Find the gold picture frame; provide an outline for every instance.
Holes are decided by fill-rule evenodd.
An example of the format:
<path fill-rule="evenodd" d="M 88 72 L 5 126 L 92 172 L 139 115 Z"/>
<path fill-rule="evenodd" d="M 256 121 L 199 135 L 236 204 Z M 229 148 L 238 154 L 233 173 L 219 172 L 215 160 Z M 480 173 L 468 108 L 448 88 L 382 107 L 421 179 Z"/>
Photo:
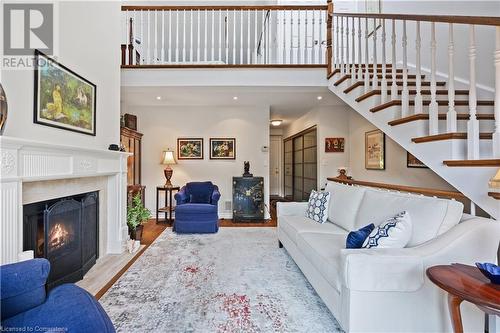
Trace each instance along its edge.
<path fill-rule="evenodd" d="M 378 130 L 374 130 L 365 133 L 365 168 L 368 170 L 385 170 L 385 135 L 382 131 Z"/>

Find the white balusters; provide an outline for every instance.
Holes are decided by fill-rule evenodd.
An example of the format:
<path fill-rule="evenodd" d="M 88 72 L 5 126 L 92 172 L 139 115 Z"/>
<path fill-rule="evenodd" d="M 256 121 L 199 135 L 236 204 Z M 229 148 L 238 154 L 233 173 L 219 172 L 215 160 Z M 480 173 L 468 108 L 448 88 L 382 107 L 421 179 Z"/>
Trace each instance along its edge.
<path fill-rule="evenodd" d="M 179 21 L 179 10 L 176 10 L 176 26 L 177 24 L 175 31 L 176 29 L 175 46 L 175 61 L 178 62 L 179 62 L 179 29 L 180 26 Z"/>
<path fill-rule="evenodd" d="M 415 40 L 416 45 L 415 49 L 416 51 L 416 87 L 415 104 L 415 108 L 414 112 L 417 114 L 423 113 L 423 100 L 421 92 L 421 44 L 420 25 L 420 21 L 416 21 L 416 42 Z"/>
<path fill-rule="evenodd" d="M 156 65 L 158 58 L 158 48 L 157 43 L 158 39 L 157 32 L 158 34 L 157 23 L 157 15 L 158 11 L 155 10 L 154 13 L 154 35 L 154 56 L 153 63 L 155 63 Z"/>
<path fill-rule="evenodd" d="M 186 10 L 183 10 L 183 16 L 182 33 L 183 33 L 182 40 L 182 61 L 185 62 L 186 60 Z"/>
<path fill-rule="evenodd" d="M 496 49 L 494 57 L 495 75 L 495 91 L 494 108 L 495 126 L 495 130 L 493 134 L 493 158 L 500 158 L 500 26 L 496 26 Z"/>
<path fill-rule="evenodd" d="M 476 115 L 477 113 L 477 102 L 476 79 L 476 54 L 475 31 L 475 26 L 470 24 L 470 35 L 469 40 L 470 44 L 469 49 L 469 81 L 470 85 L 469 90 L 469 113 L 470 117 L 467 126 L 467 140 L 468 144 L 467 155 L 468 159 L 479 159 L 479 122 Z"/>
<path fill-rule="evenodd" d="M 303 55 L 304 63 L 308 63 L 308 16 L 309 12 L 306 10 L 305 9 L 304 28 L 304 35 L 303 33 L 304 39 L 304 46 Z"/>
<path fill-rule="evenodd" d="M 403 33 L 402 37 L 403 57 L 403 86 L 401 99 L 402 111 L 402 117 L 406 117 L 409 116 L 409 101 L 408 78 L 408 64 L 407 59 L 408 61 L 407 52 L 407 39 L 406 20 L 403 20 Z M 393 77 L 393 81 L 397 78 Z"/>
<path fill-rule="evenodd" d="M 396 54 L 397 56 L 396 49 L 396 26 L 395 21 L 396 20 L 392 19 L 391 43 L 392 50 L 391 61 L 392 66 L 391 69 L 392 84 L 391 85 L 391 99 L 393 100 L 397 100 L 398 98 L 398 90 L 396 80 Z"/>
<path fill-rule="evenodd" d="M 341 42 L 340 50 L 341 56 L 340 54 L 341 60 L 341 64 L 340 71 L 341 75 L 345 75 L 346 71 L 346 68 L 344 58 L 345 51 L 344 44 L 344 18 L 342 15 L 341 19 L 340 32 L 340 44 Z"/>
<path fill-rule="evenodd" d="M 439 119 L 437 98 L 436 75 L 437 50 L 436 35 L 435 23 L 433 21 L 431 24 L 431 77 L 430 88 L 431 98 L 429 106 L 429 135 L 434 135 L 438 134 L 439 129 L 438 127 Z"/>
<path fill-rule="evenodd" d="M 240 64 L 243 64 L 243 21 L 243 10 L 240 10 Z"/>
<path fill-rule="evenodd" d="M 190 42 L 189 59 L 192 63 L 194 60 L 193 58 L 194 54 L 194 50 L 193 31 L 194 27 L 193 16 L 193 10 L 190 10 Z"/>
<path fill-rule="evenodd" d="M 216 10 L 212 9 L 211 22 L 211 60 L 214 61 L 215 59 L 215 11 Z"/>
<path fill-rule="evenodd" d="M 251 10 L 248 10 L 247 13 L 247 62 L 245 63 L 250 64 L 251 62 Z"/>
<path fill-rule="evenodd" d="M 197 15 L 197 61 L 200 61 L 201 59 L 201 12 L 202 11 L 198 10 Z M 226 58 L 227 60 L 227 57 Z"/>
<path fill-rule="evenodd" d="M 204 22 L 205 26 L 204 31 L 204 61 L 207 61 L 208 59 L 208 19 L 208 11 L 206 10 L 203 12 L 205 13 L 204 18 Z"/>
<path fill-rule="evenodd" d="M 147 47 L 147 51 L 146 60 L 148 64 L 151 64 L 150 49 L 151 43 L 150 38 L 151 32 L 150 28 L 151 24 L 150 16 L 150 12 L 148 9 L 147 14 Z"/>
<path fill-rule="evenodd" d="M 165 63 L 165 41 L 165 35 L 164 37 L 165 29 L 165 14 L 163 10 L 161 12 L 162 21 L 161 45 L 161 62 L 162 64 Z"/>
<path fill-rule="evenodd" d="M 340 51 L 339 29 L 340 31 L 339 23 L 340 17 L 337 16 L 335 19 L 335 65 L 335 69 L 336 69 L 340 70 L 341 66 L 340 57 L 339 49 Z M 314 29 L 314 24 L 313 27 L 313 41 L 315 40 Z M 314 48 L 314 43 L 313 46 Z"/>
<path fill-rule="evenodd" d="M 370 83 L 369 78 L 370 80 L 369 59 L 369 30 L 368 26 L 369 26 L 368 22 L 368 18 L 365 18 L 365 58 L 364 79 L 364 90 L 366 94 L 369 91 L 370 87 Z"/>
<path fill-rule="evenodd" d="M 455 108 L 455 99 L 454 76 L 454 46 L 453 25 L 451 22 L 449 25 L 449 32 L 448 55 L 448 101 L 447 124 L 447 133 L 457 132 L 457 114 Z"/>
<path fill-rule="evenodd" d="M 357 80 L 360 81 L 363 79 L 362 57 L 362 29 L 361 18 L 358 18 L 358 34 L 357 32 L 358 40 L 358 54 L 357 73 Z"/>
<path fill-rule="evenodd" d="M 326 26 L 323 21 L 324 21 L 324 17 L 323 13 L 320 12 L 319 15 L 319 42 L 320 40 L 319 47 L 319 51 L 318 62 L 316 63 L 325 63 L 324 61 L 325 53 L 323 48 L 324 46 L 323 40 L 324 26 Z"/>
<path fill-rule="evenodd" d="M 169 23 L 168 36 L 168 62 L 172 62 L 172 11 L 170 10 L 167 12 L 169 13 L 169 17 L 168 21 Z M 141 20 L 141 26 L 143 25 L 142 22 L 142 17 Z M 142 12 L 141 13 L 142 15 Z"/>
<path fill-rule="evenodd" d="M 377 19 L 374 18 L 373 21 L 374 26 L 373 37 L 373 74 L 372 85 L 373 89 L 378 89 L 378 69 L 377 48 Z"/>
<path fill-rule="evenodd" d="M 346 65 L 345 71 L 345 75 L 349 75 L 350 74 L 350 70 L 349 47 L 349 37 L 350 39 L 349 30 L 349 17 L 346 17 L 345 32 L 345 44 L 346 42 L 345 51 L 345 67 Z"/>
<path fill-rule="evenodd" d="M 351 56 L 352 54 L 351 63 L 350 73 L 351 77 L 351 81 L 354 82 L 356 81 L 356 65 L 355 67 L 356 61 L 356 38 L 355 23 L 355 19 L 356 18 L 352 17 L 352 26 L 351 31 L 352 45 L 352 49 Z"/>
<path fill-rule="evenodd" d="M 382 37 L 381 35 L 382 41 L 382 71 L 381 92 L 381 102 L 384 103 L 387 101 L 387 79 L 386 52 L 386 30 L 385 19 L 382 19 Z"/>
<path fill-rule="evenodd" d="M 254 45 L 255 51 L 255 56 L 254 63 L 257 64 L 259 59 L 258 58 L 258 45 L 259 41 L 258 30 L 258 11 L 255 11 L 254 24 L 255 43 L 255 47 Z M 285 38 L 282 39 L 286 40 Z"/>
<path fill-rule="evenodd" d="M 221 63 L 223 61 L 222 56 L 222 43 L 223 17 L 222 10 L 219 10 L 219 17 L 218 42 L 218 58 Z"/>

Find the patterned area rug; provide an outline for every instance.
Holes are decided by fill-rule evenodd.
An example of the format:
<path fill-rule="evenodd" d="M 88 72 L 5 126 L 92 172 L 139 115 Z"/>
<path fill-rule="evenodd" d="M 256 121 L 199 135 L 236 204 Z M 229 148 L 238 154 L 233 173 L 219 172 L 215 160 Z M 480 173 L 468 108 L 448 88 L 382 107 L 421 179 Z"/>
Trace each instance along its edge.
<path fill-rule="evenodd" d="M 276 228 L 221 228 L 218 234 L 204 235 L 177 235 L 168 229 L 160 236 L 100 300 L 119 332 L 335 332 L 341 332 L 340 326 L 284 249 L 277 248 Z"/>

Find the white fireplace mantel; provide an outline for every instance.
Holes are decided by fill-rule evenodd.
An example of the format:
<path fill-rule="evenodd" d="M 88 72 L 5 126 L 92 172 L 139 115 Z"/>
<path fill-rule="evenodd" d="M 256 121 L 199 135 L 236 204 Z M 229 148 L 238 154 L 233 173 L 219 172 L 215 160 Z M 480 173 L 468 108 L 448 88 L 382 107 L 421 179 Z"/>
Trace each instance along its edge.
<path fill-rule="evenodd" d="M 106 253 L 123 253 L 128 236 L 126 222 L 126 190 L 127 158 L 130 153 L 63 145 L 2 136 L 0 142 L 0 263 L 4 264 L 18 261 L 18 256 L 22 252 L 23 218 L 22 210 L 23 198 L 23 184 L 30 182 L 76 178 L 95 177 L 107 177 L 107 184 L 106 221 L 100 221 L 107 223 L 107 238 L 105 242 Z"/>

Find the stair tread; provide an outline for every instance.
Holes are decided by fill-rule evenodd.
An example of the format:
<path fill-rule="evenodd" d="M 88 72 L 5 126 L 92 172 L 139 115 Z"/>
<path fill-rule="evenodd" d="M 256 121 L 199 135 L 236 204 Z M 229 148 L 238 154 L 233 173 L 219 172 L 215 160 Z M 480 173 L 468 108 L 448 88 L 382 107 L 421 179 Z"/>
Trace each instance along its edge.
<path fill-rule="evenodd" d="M 478 160 L 447 160 L 443 161 L 444 164 L 451 167 L 500 167 L 500 159 L 480 159 Z"/>
<path fill-rule="evenodd" d="M 500 192 L 488 192 L 488 196 L 489 196 L 497 200 L 500 200 Z"/>
<path fill-rule="evenodd" d="M 379 95 L 383 94 L 382 93 L 381 89 L 374 89 L 360 96 L 355 101 L 360 102 L 372 96 Z M 467 90 L 455 90 L 455 95 L 469 95 L 469 91 Z M 436 90 L 436 95 L 448 95 L 448 90 L 444 89 L 438 89 L 440 90 Z M 422 89 L 421 92 L 422 95 L 429 96 L 431 95 L 431 90 L 427 89 Z M 414 89 L 410 89 L 409 92 L 410 95 L 416 95 L 417 93 L 418 92 Z M 402 90 L 398 90 L 398 95 L 402 95 Z M 390 91 L 388 91 L 388 95 L 390 95 Z"/>
<path fill-rule="evenodd" d="M 465 132 L 454 132 L 452 133 L 446 133 L 440 134 L 421 137 L 414 138 L 413 137 L 411 141 L 415 143 L 424 143 L 429 142 L 446 140 L 455 139 L 467 139 L 467 133 Z M 492 134 L 494 133 L 480 133 L 480 139 L 487 140 L 492 139 Z"/>
<path fill-rule="evenodd" d="M 429 120 L 429 114 L 423 113 L 421 114 L 417 114 L 406 117 L 393 120 L 388 123 L 390 126 L 394 126 L 402 124 L 419 120 Z M 494 114 L 476 114 L 477 120 L 494 120 Z M 459 120 L 470 120 L 470 114 L 458 113 L 456 118 Z M 446 113 L 441 113 L 437 116 L 439 120 L 446 120 Z"/>
<path fill-rule="evenodd" d="M 358 87 L 364 86 L 364 81 L 357 81 L 343 91 L 344 93 L 348 93 Z M 438 86 L 445 86 L 447 82 L 443 81 L 437 81 L 436 84 Z M 421 84 L 423 86 L 430 86 L 430 81 L 422 81 Z M 416 86 L 416 82 L 414 81 L 408 81 L 408 86 Z M 396 80 L 396 84 L 397 86 L 401 86 L 403 85 L 403 81 Z M 388 86 L 392 85 L 392 80 L 387 82 Z M 377 86 L 381 86 L 381 82 L 379 81 Z"/>
<path fill-rule="evenodd" d="M 398 99 L 399 100 L 392 100 L 388 102 L 381 104 L 370 109 L 371 112 L 377 112 L 385 109 L 392 106 L 397 106 L 402 105 L 402 100 Z M 477 106 L 494 106 L 494 100 L 477 100 Z M 467 100 L 454 100 L 455 106 L 469 106 L 469 101 Z M 445 106 L 449 104 L 449 100 L 437 100 L 438 106 Z M 424 106 L 428 106 L 431 101 L 429 100 L 424 100 L 423 103 Z M 409 104 L 411 106 L 415 106 L 415 101 L 410 99 Z"/>
<path fill-rule="evenodd" d="M 338 80 L 334 83 L 334 86 L 337 86 L 345 81 L 345 80 L 353 78 L 351 74 L 346 74 L 343 76 Z M 417 76 L 413 74 L 409 74 L 408 77 L 409 80 L 417 78 L 415 77 Z M 396 79 L 402 79 L 404 75 L 400 74 L 396 74 Z M 387 74 L 385 79 L 392 80 L 392 74 Z M 383 78 L 381 74 L 378 74 L 377 76 L 380 80 Z M 421 78 L 424 79 L 425 77 L 425 75 L 421 75 Z M 371 78 L 374 75 L 370 75 Z M 391 81 L 391 85 L 392 83 L 392 81 Z"/>

